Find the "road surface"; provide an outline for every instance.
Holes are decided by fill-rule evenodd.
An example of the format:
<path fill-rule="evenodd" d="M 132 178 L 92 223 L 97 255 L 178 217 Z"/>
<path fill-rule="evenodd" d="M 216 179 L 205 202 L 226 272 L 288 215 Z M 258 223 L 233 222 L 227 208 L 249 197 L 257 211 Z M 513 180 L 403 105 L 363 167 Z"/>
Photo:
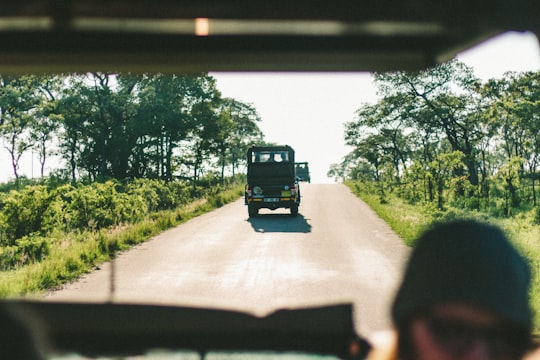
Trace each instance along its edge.
<path fill-rule="evenodd" d="M 389 306 L 405 260 L 409 252 L 407 247 L 373 211 L 351 193 L 346 186 L 339 184 L 302 184 L 302 201 L 298 218 L 290 217 L 287 209 L 261 210 L 259 217 L 249 219 L 242 199 L 199 217 L 168 231 L 118 256 L 114 262 L 100 265 L 99 269 L 58 291 L 46 296 L 49 300 L 141 302 L 230 309 L 246 311 L 258 315 L 265 315 L 277 309 L 354 302 L 355 324 L 359 333 L 366 335 L 389 327 Z"/>

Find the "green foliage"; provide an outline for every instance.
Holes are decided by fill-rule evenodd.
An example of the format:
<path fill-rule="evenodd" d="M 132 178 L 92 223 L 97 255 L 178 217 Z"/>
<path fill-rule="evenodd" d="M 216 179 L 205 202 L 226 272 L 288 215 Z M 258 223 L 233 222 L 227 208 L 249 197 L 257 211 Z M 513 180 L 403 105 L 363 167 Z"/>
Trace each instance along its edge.
<path fill-rule="evenodd" d="M 7 245 L 13 245 L 19 238 L 34 233 L 46 235 L 57 229 L 65 231 L 82 231 L 88 229 L 96 230 L 126 223 L 131 223 L 142 220 L 148 213 L 175 208 L 191 201 L 187 185 L 179 182 L 167 182 L 159 180 L 139 179 L 124 185 L 117 181 L 110 180 L 104 183 L 80 184 L 74 185 L 66 184 L 50 190 L 45 185 L 36 185 L 28 186 L 20 191 L 13 190 L 0 196 L 0 244 Z M 219 186 L 213 188 L 216 193 L 220 190 Z"/>
<path fill-rule="evenodd" d="M 0 269 L 4 271 L 44 260 L 49 255 L 50 249 L 49 239 L 33 234 L 32 235 L 23 237 L 17 240 L 15 245 L 0 247 Z"/>
<path fill-rule="evenodd" d="M 215 208 L 218 208 L 222 206 L 235 200 L 244 195 L 244 184 L 234 186 L 229 189 L 224 189 L 208 197 L 208 201 L 211 206 Z"/>
<path fill-rule="evenodd" d="M 538 165 L 540 158 L 540 86 L 540 72 L 508 73 L 500 80 L 490 80 L 484 84 L 474 77 L 473 70 L 455 60 L 430 69 L 416 73 L 400 72 L 375 74 L 375 81 L 382 99 L 375 104 L 365 104 L 357 110 L 355 120 L 345 124 L 345 142 L 354 149 L 344 160 L 340 167 L 334 166 L 331 171 L 343 179 L 361 179 L 375 182 L 382 201 L 388 202 L 388 192 L 394 192 L 409 204 L 432 203 L 441 211 L 453 207 L 486 212 L 496 216 L 508 217 L 537 205 Z M 362 170 L 370 172 L 372 176 L 358 176 L 359 164 L 370 164 Z"/>
<path fill-rule="evenodd" d="M 27 75 L 23 76 L 0 76 L 0 107 L 2 111 L 0 137 L 10 155 L 11 167 L 16 182 L 22 177 L 18 172 L 20 159 L 31 150 L 38 156 L 43 177 L 47 158 L 54 152 L 65 160 L 66 167 L 54 171 L 74 183 L 86 178 L 91 182 L 112 178 L 117 179 L 153 178 L 169 181 L 179 177 L 190 177 L 194 183 L 206 169 L 219 170 L 223 175 L 227 169 L 234 174 L 245 161 L 245 151 L 251 143 L 261 141 L 264 137 L 258 125 L 261 119 L 253 106 L 228 98 L 222 98 L 216 86 L 216 80 L 208 74 L 178 76 L 161 74 L 147 75 L 94 73 L 48 76 Z"/>
<path fill-rule="evenodd" d="M 69 224 L 69 230 L 90 228 L 91 229 L 98 229 L 118 223 L 119 219 L 118 208 L 117 204 L 121 201 L 121 198 L 116 196 L 116 190 L 112 182 L 105 183 L 97 183 L 87 186 L 81 185 L 62 195 L 65 200 L 65 207 L 64 207 L 66 223 Z"/>
<path fill-rule="evenodd" d="M 260 119 L 253 106 L 231 99 L 222 99 L 214 79 L 206 73 L 195 76 L 88 73 L 63 76 L 0 76 L 0 106 L 3 112 L 0 136 L 11 156 L 15 180 L 7 184 L 0 184 L 0 268 L 13 270 L 0 275 L 0 294 L 21 294 L 46 288 L 76 277 L 96 263 L 164 229 L 237 198 L 241 192 L 227 190 L 237 186 L 236 179 L 230 180 L 224 174 L 236 172 L 245 160 L 245 150 L 251 143 L 262 141 L 263 135 L 257 124 Z M 29 180 L 17 174 L 19 158 L 31 149 L 38 154 L 43 172 L 46 157 L 52 152 L 50 143 L 52 138 L 58 138 L 56 151 L 65 161 L 67 168 L 56 169 L 55 174 L 47 179 Z"/>
<path fill-rule="evenodd" d="M 24 75 L 20 76 L 0 75 L 0 106 L 1 110 L 0 131 L 0 136 L 3 140 L 5 149 L 9 152 L 13 174 L 17 180 L 19 176 L 18 172 L 20 159 L 24 153 L 33 147 L 36 139 L 31 137 L 39 132 L 39 122 L 41 111 L 41 105 L 47 101 L 42 91 L 44 82 L 44 79 L 36 75 Z"/>
<path fill-rule="evenodd" d="M 20 191 L 11 190 L 7 195 L 2 197 L 0 206 L 1 210 L 0 217 L 0 231 L 2 238 L 0 245 L 14 245 L 16 240 L 33 233 L 42 233 L 42 226 L 44 221 L 44 217 L 51 201 L 51 197 L 46 187 L 41 185 L 29 186 Z"/>
<path fill-rule="evenodd" d="M 66 184 L 49 188 L 44 185 L 29 185 L 20 191 L 12 190 L 7 193 L 0 193 L 0 233 L 3 241 L 0 245 L 0 287 L 0 297 L 28 294 L 48 289 L 75 278 L 88 271 L 97 264 L 113 257 L 118 252 L 144 241 L 164 230 L 186 221 L 193 217 L 238 199 L 243 193 L 243 184 L 233 179 L 228 186 L 209 186 L 209 181 L 200 189 L 204 196 L 197 199 L 189 198 L 189 185 L 179 182 L 167 182 L 159 180 L 139 179 L 126 184 L 111 180 L 103 183 L 81 184 Z M 38 230 L 29 234 L 23 222 L 31 223 Z M 16 229 L 25 235 L 16 238 Z M 13 224 L 6 224 L 8 217 Z M 34 215 L 31 210 L 41 212 Z"/>
<path fill-rule="evenodd" d="M 536 206 L 534 209 L 534 223 L 538 225 L 540 225 L 540 206 Z"/>

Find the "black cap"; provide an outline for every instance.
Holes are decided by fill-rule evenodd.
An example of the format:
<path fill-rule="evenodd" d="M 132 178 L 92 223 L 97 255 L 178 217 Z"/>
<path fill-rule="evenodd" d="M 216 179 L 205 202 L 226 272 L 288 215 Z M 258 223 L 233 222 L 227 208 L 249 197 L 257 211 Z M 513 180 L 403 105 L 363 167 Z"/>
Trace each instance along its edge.
<path fill-rule="evenodd" d="M 397 325 L 409 320 L 410 316 L 435 304 L 455 302 L 464 303 L 483 308 L 512 323 L 528 330 L 532 325 L 532 313 L 529 303 L 529 289 L 531 278 L 529 265 L 510 242 L 502 231 L 494 226 L 470 220 L 459 220 L 434 225 L 418 239 L 409 259 L 401 286 L 398 290 L 392 309 L 393 322 Z"/>

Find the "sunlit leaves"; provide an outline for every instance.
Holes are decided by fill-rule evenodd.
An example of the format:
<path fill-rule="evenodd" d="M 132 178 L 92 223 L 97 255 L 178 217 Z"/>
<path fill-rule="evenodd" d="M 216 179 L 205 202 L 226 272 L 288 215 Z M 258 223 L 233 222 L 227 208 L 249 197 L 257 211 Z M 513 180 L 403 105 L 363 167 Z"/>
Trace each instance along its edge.
<path fill-rule="evenodd" d="M 413 201 L 435 201 L 441 209 L 447 201 L 468 206 L 489 208 L 494 189 L 501 189 L 501 194 L 511 200 L 506 202 L 508 207 L 516 207 L 526 201 L 536 204 L 536 187 L 540 146 L 540 73 L 507 73 L 504 78 L 483 83 L 476 79 L 471 69 L 456 60 L 422 72 L 414 73 L 403 72 L 376 74 L 375 80 L 381 100 L 374 104 L 365 104 L 358 109 L 356 119 L 345 126 L 345 142 L 354 147 L 353 154 L 369 163 L 376 179 L 387 182 L 387 187 L 398 187 L 400 193 Z M 348 164 L 355 163 L 350 158 L 342 164 L 341 169 L 348 169 L 351 178 L 355 173 Z M 511 175 L 500 176 L 510 168 L 514 169 Z M 511 159 L 519 157 L 521 162 L 516 163 Z M 381 174 L 382 169 L 393 174 Z M 477 199 L 474 201 L 462 201 L 462 199 Z M 499 187 L 495 184 L 506 183 Z"/>
<path fill-rule="evenodd" d="M 262 134 L 257 124 L 259 118 L 254 108 L 233 99 L 222 99 L 214 78 L 206 74 L 184 76 L 158 74 L 148 75 L 90 73 L 61 76 L 40 76 L 0 77 L 0 136 L 5 149 L 11 154 L 13 174 L 17 179 L 21 157 L 32 149 L 40 157 L 41 175 L 44 175 L 45 162 L 54 149 L 65 162 L 65 167 L 56 169 L 57 173 L 74 181 L 85 179 L 102 181 L 110 178 L 129 179 L 145 177 L 171 180 L 190 177 L 195 181 L 202 171 L 230 166 L 233 173 L 238 164 L 240 152 L 244 153 L 250 142 L 262 140 Z"/>

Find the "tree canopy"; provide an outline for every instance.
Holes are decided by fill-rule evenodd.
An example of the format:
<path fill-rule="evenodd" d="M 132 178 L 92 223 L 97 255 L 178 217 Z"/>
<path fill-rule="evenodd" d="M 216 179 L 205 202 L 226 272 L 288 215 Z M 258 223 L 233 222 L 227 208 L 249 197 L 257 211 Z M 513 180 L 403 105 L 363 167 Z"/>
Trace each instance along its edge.
<path fill-rule="evenodd" d="M 386 189 L 396 190 L 408 200 L 434 202 L 440 209 L 449 203 L 473 209 L 496 207 L 507 213 L 513 208 L 526 204 L 536 205 L 538 170 L 538 159 L 540 148 L 540 72 L 508 73 L 501 79 L 494 79 L 484 82 L 474 76 L 472 69 L 457 60 L 420 72 L 399 72 L 375 74 L 374 77 L 380 99 L 376 104 L 364 104 L 357 110 L 355 119 L 345 124 L 345 142 L 354 148 L 341 164 L 332 166 L 331 174 L 346 179 L 367 179 L 377 182 L 382 196 Z"/>
<path fill-rule="evenodd" d="M 223 98 L 217 88 L 215 79 L 206 73 L 195 76 L 113 74 L 97 73 L 42 76 L 31 75 L 19 76 L 0 76 L 0 137 L 5 148 L 10 154 L 14 178 L 19 178 L 19 163 L 23 154 L 31 150 L 39 154 L 42 177 L 47 159 L 53 154 L 63 159 L 64 165 L 56 170 L 58 175 L 75 181 L 83 179 L 90 180 L 152 178 L 169 181 L 178 178 L 196 180 L 204 172 L 216 171 L 234 173 L 242 163 L 248 146 L 263 141 L 263 134 L 259 128 L 260 117 L 253 106 L 233 99 Z"/>

